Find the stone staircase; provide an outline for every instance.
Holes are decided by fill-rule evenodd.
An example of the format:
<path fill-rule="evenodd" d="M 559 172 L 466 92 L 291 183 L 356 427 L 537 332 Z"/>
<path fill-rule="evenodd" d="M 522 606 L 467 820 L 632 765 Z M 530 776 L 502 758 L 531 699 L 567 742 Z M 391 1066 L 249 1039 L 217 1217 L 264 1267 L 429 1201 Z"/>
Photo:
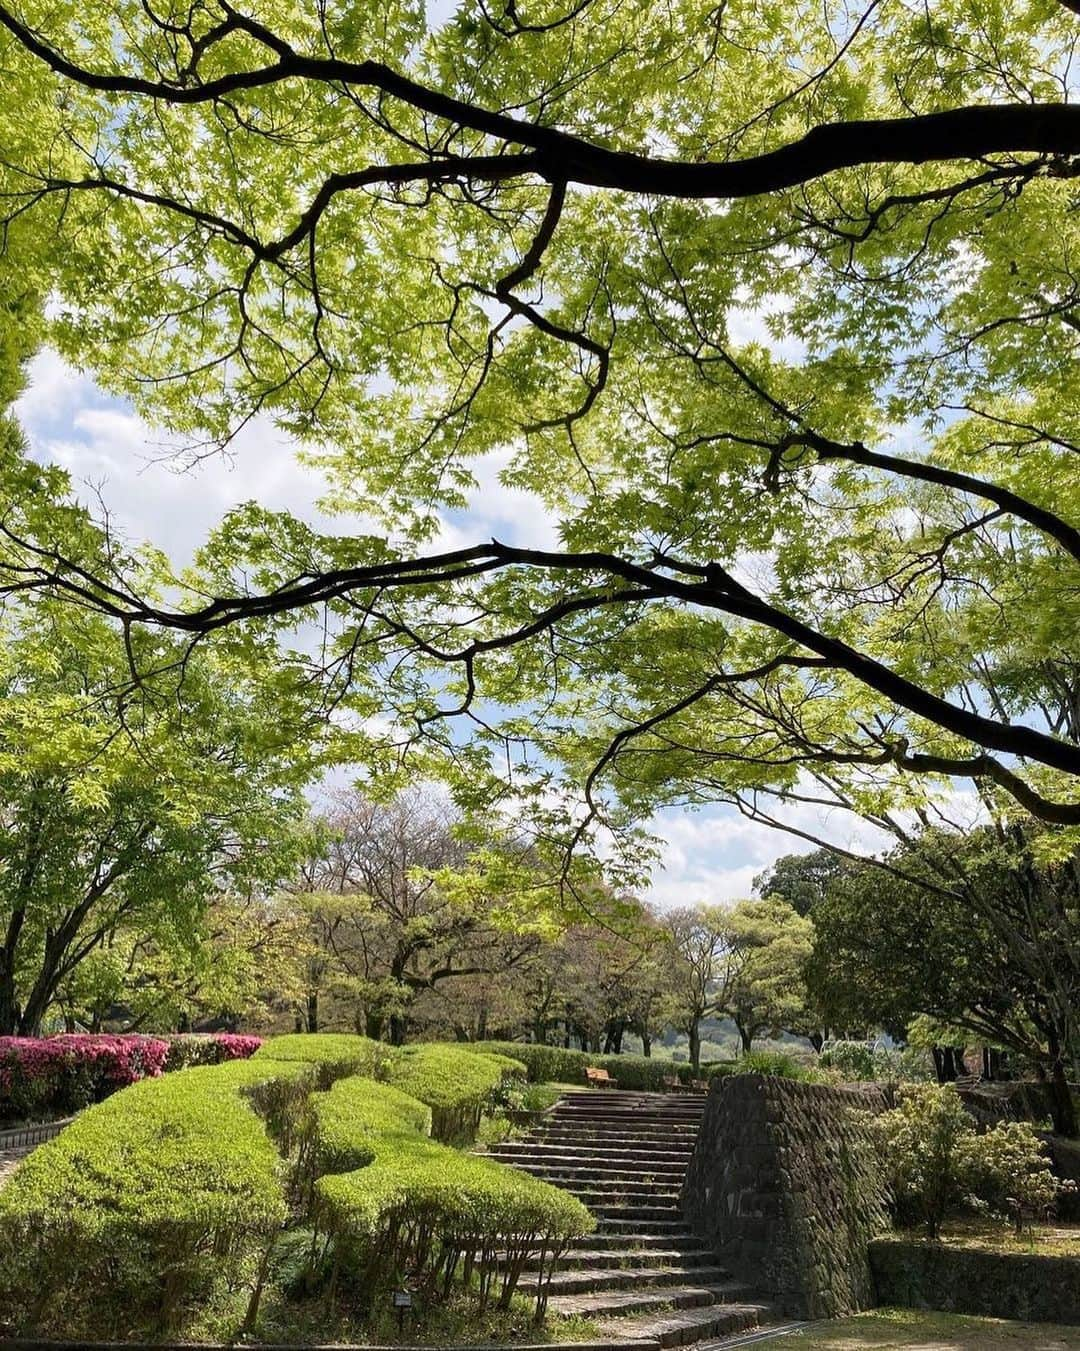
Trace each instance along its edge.
<path fill-rule="evenodd" d="M 595 1090 L 565 1095 L 526 1136 L 491 1147 L 489 1155 L 574 1193 L 598 1218 L 597 1232 L 578 1241 L 564 1257 L 549 1287 L 549 1314 L 586 1317 L 598 1323 L 605 1336 L 621 1340 L 651 1339 L 665 1349 L 757 1328 L 767 1308 L 720 1266 L 707 1244 L 689 1231 L 680 1211 L 679 1194 L 704 1111 L 705 1095 Z M 524 1294 L 534 1292 L 536 1277 L 525 1273 L 519 1287 Z"/>

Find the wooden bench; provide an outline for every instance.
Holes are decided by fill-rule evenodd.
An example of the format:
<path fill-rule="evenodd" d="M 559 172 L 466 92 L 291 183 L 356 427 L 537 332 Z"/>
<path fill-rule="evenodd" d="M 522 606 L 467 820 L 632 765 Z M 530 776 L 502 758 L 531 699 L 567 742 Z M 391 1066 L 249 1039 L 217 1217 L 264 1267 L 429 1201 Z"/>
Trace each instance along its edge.
<path fill-rule="evenodd" d="M 615 1082 L 606 1069 L 591 1066 L 584 1069 L 588 1085 L 600 1088 L 615 1088 Z"/>

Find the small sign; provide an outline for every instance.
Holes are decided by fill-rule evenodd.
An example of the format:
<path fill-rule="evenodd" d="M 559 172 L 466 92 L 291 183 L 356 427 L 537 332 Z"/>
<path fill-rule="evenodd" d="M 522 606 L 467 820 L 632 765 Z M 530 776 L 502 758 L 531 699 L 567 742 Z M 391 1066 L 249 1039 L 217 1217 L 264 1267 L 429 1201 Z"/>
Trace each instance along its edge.
<path fill-rule="evenodd" d="M 411 1309 L 413 1301 L 411 1293 L 406 1291 L 395 1291 L 392 1296 L 393 1302 L 394 1309 Z"/>

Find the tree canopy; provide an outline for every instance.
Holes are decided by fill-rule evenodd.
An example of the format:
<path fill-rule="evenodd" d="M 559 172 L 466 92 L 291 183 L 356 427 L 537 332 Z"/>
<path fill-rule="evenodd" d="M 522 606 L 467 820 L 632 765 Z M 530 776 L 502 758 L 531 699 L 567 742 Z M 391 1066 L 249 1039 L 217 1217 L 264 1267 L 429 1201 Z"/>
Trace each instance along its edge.
<path fill-rule="evenodd" d="M 666 803 L 723 798 L 758 813 L 763 793 L 814 800 L 818 783 L 868 809 L 885 802 L 918 807 L 940 784 L 973 779 L 1052 824 L 1080 825 L 1077 621 L 1080 280 L 1074 186 L 1080 138 L 1073 74 L 1080 18 L 1056 0 L 811 5 L 607 0 L 468 1 L 439 23 L 415 0 L 369 7 L 214 0 L 116 0 L 104 6 L 10 0 L 0 5 L 0 199 L 26 284 L 53 298 L 46 335 L 62 352 L 206 454 L 260 414 L 293 431 L 330 476 L 332 506 L 364 513 L 369 533 L 332 536 L 250 503 L 224 521 L 178 589 L 149 588 L 136 566 L 81 544 L 18 508 L 5 519 L 0 574 L 9 593 L 29 585 L 100 611 L 124 628 L 170 628 L 183 644 L 232 628 L 278 635 L 322 612 L 333 638 L 319 653 L 320 696 L 355 712 L 389 714 L 393 745 L 421 740 L 442 757 L 462 797 L 489 800 L 511 784 L 547 805 L 554 786 L 583 789 L 588 806 L 562 825 L 572 841 Z M 466 504 L 483 456 L 552 515 L 558 547 L 485 540 L 447 551 L 438 545 L 439 512 Z"/>

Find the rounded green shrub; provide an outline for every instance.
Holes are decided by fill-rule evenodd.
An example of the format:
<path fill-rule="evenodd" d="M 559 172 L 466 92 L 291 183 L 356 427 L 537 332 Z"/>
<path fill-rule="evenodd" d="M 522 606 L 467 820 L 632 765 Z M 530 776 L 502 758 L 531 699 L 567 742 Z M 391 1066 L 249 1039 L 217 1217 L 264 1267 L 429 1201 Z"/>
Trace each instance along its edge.
<path fill-rule="evenodd" d="M 391 1054 L 390 1048 L 382 1043 L 358 1035 L 329 1033 L 298 1033 L 279 1036 L 264 1041 L 253 1059 L 313 1064 L 319 1067 L 321 1087 L 327 1087 L 336 1079 L 349 1074 L 376 1076 Z"/>
<path fill-rule="evenodd" d="M 449 1043 L 425 1043 L 400 1048 L 383 1069 L 380 1077 L 431 1108 L 432 1134 L 437 1140 L 450 1144 L 465 1144 L 474 1140 L 484 1108 L 492 1105 L 505 1079 L 526 1073 L 524 1065 L 501 1054 L 488 1054 Z"/>
<path fill-rule="evenodd" d="M 123 1336 L 138 1328 L 161 1334 L 175 1326 L 184 1309 L 226 1286 L 241 1294 L 259 1258 L 286 1216 L 282 1158 L 256 1108 L 260 1092 L 281 1116 L 276 1128 L 287 1137 L 293 1129 L 283 1120 L 290 1111 L 300 1112 L 316 1077 L 308 1066 L 236 1061 L 139 1082 L 87 1111 L 51 1141 L 31 1153 L 0 1193 L 0 1305 L 19 1331 L 61 1331 L 66 1335 Z"/>

